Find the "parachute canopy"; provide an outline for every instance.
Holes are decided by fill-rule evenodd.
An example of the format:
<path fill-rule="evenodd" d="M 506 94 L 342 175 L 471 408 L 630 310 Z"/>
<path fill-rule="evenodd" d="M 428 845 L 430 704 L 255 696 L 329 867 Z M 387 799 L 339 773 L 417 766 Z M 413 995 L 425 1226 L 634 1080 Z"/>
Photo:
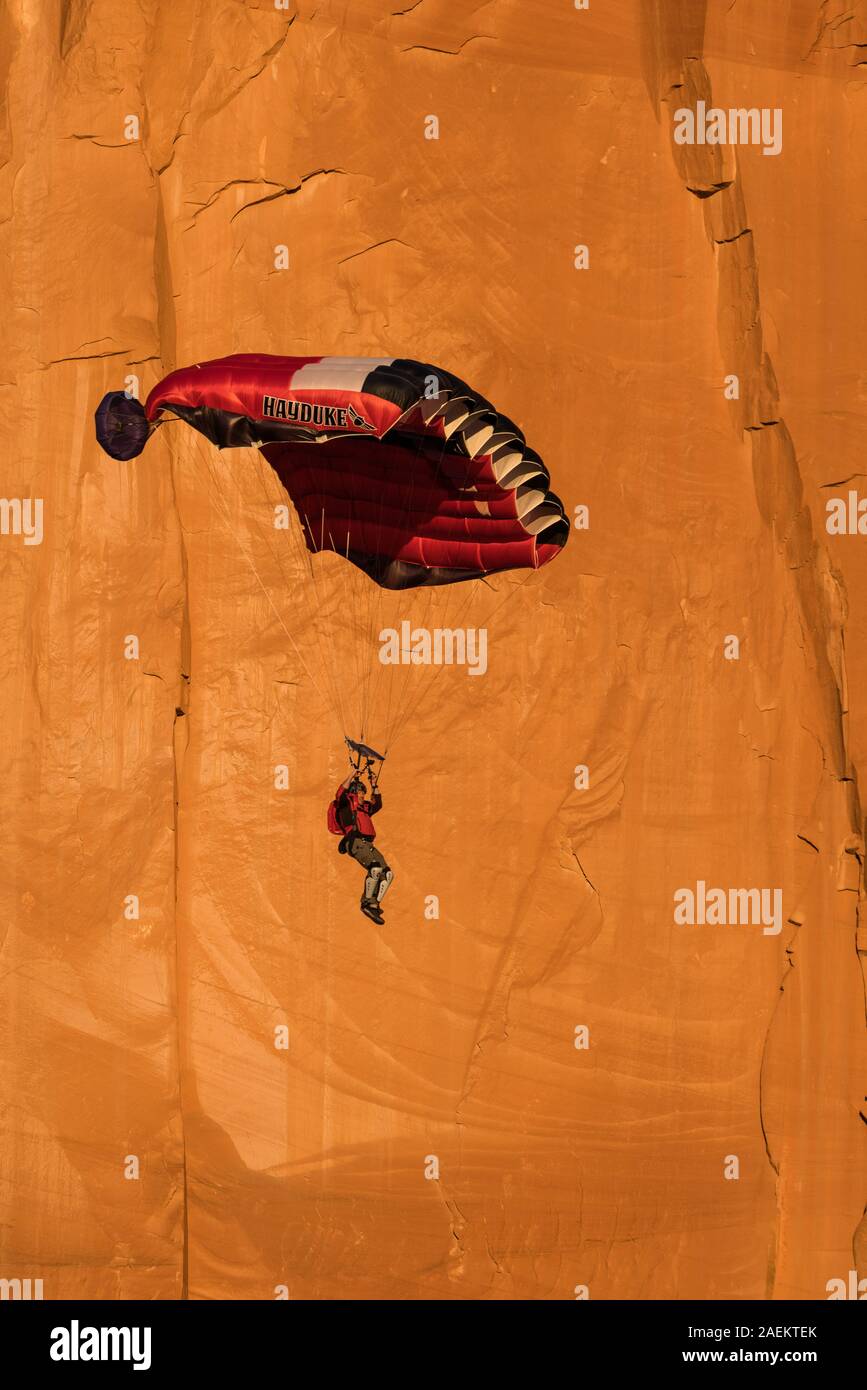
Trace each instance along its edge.
<path fill-rule="evenodd" d="M 219 448 L 259 446 L 285 487 L 299 515 L 308 551 L 335 550 L 387 589 L 446 584 L 512 569 L 538 568 L 556 556 L 568 538 L 569 524 L 541 458 L 527 445 L 520 429 L 464 382 L 439 368 L 412 360 L 238 354 L 176 370 L 156 385 L 143 407 L 121 391 L 107 394 L 96 412 L 97 437 L 104 450 L 117 459 L 135 458 L 158 423 L 172 416 L 187 422 Z"/>

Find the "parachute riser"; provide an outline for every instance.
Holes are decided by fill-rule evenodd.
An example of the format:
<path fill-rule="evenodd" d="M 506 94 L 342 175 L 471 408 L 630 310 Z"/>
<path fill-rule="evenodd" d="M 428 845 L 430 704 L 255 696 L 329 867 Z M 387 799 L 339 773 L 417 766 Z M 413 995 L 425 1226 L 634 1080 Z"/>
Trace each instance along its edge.
<path fill-rule="evenodd" d="M 375 765 L 378 761 L 382 765 L 385 760 L 385 755 L 379 753 L 368 746 L 345 737 L 345 741 L 349 751 L 349 760 L 351 768 L 359 776 L 369 775 L 374 784 L 379 776 Z"/>

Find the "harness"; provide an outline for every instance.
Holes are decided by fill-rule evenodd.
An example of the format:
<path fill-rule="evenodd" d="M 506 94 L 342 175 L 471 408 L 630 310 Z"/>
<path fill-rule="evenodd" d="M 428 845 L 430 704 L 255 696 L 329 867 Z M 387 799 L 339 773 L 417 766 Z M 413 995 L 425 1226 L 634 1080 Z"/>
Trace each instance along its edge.
<path fill-rule="evenodd" d="M 386 757 L 367 745 L 350 739 L 346 736 L 345 741 L 349 751 L 349 764 L 357 777 L 367 776 L 374 792 L 378 792 L 378 774 L 375 766 L 376 762 L 383 763 Z M 328 828 L 332 833 L 342 835 L 337 851 L 344 855 L 348 852 L 355 834 L 362 834 L 357 829 L 357 807 L 349 806 L 353 821 L 346 827 L 338 813 L 337 798 L 328 807 Z M 366 840 L 372 837 L 363 836 Z"/>

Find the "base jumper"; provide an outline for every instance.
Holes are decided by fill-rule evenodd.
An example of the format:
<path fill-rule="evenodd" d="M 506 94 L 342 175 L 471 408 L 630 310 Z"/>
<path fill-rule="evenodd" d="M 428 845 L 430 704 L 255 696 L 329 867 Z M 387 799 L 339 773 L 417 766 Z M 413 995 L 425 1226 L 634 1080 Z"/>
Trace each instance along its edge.
<path fill-rule="evenodd" d="M 343 836 L 337 850 L 355 859 L 367 871 L 360 905 L 363 913 L 381 925 L 384 921 L 381 903 L 393 880 L 393 873 L 382 854 L 373 843 L 376 833 L 372 818 L 382 808 L 382 797 L 379 791 L 375 771 L 369 766 L 370 798 L 361 773 L 355 768 L 340 785 L 329 811 L 329 828 Z"/>

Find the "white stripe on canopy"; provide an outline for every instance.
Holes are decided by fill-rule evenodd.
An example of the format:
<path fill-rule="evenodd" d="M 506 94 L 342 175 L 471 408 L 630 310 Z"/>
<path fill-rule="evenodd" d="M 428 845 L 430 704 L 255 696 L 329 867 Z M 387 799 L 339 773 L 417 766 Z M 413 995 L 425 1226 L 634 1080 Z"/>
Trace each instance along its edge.
<path fill-rule="evenodd" d="M 378 367 L 390 365 L 395 359 L 382 359 L 339 357 L 324 357 L 320 361 L 304 365 L 292 374 L 291 390 L 312 390 L 323 389 L 361 391 L 367 376 Z"/>

